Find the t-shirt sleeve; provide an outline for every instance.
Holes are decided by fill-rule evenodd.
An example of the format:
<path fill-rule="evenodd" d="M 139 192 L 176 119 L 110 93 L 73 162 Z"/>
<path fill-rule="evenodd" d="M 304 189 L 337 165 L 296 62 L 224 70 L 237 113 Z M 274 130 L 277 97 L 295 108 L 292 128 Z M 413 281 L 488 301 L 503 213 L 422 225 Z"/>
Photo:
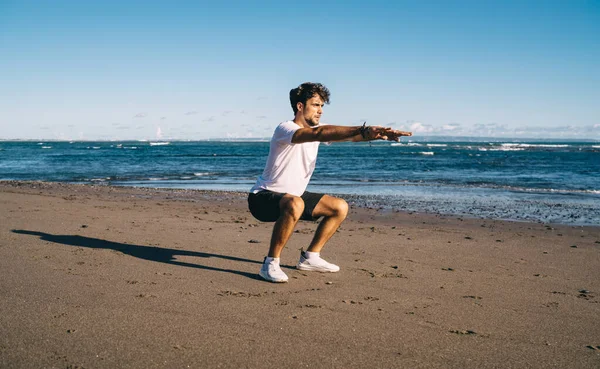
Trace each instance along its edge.
<path fill-rule="evenodd" d="M 294 134 L 300 127 L 296 124 L 291 121 L 287 121 L 280 124 L 276 128 L 273 136 L 275 141 L 279 144 L 287 144 L 287 145 L 291 144 L 292 138 Z"/>

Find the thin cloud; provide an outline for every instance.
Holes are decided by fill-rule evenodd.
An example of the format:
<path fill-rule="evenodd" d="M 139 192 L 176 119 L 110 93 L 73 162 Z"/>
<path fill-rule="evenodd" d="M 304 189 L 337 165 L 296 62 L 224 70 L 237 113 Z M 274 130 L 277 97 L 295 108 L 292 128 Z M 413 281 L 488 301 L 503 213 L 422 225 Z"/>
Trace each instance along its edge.
<path fill-rule="evenodd" d="M 454 132 L 459 131 L 460 131 L 461 127 L 462 126 L 458 123 L 450 123 L 442 126 L 442 131 Z"/>
<path fill-rule="evenodd" d="M 134 118 L 143 118 L 147 117 L 147 113 L 139 113 L 135 115 Z"/>
<path fill-rule="evenodd" d="M 410 131 L 414 133 L 430 133 L 434 132 L 434 128 L 430 125 L 424 124 L 420 122 L 415 122 L 410 125 Z"/>
<path fill-rule="evenodd" d="M 509 134 L 514 132 L 505 125 L 496 123 L 477 123 L 472 128 L 469 133 L 473 135 L 482 136 L 491 136 L 504 135 Z"/>
<path fill-rule="evenodd" d="M 264 120 L 268 119 L 268 117 L 264 115 L 259 116 L 255 117 L 260 120 Z"/>
<path fill-rule="evenodd" d="M 215 117 L 214 116 L 210 116 L 210 117 L 203 119 L 202 122 L 213 122 L 215 121 Z"/>
<path fill-rule="evenodd" d="M 230 110 L 225 110 L 227 111 L 223 111 L 221 114 L 222 116 L 226 116 L 230 114 L 231 113 L 233 112 Z"/>
<path fill-rule="evenodd" d="M 184 114 L 184 115 L 189 116 L 193 115 L 197 115 L 198 113 L 197 111 L 193 110 L 194 111 L 189 111 Z"/>

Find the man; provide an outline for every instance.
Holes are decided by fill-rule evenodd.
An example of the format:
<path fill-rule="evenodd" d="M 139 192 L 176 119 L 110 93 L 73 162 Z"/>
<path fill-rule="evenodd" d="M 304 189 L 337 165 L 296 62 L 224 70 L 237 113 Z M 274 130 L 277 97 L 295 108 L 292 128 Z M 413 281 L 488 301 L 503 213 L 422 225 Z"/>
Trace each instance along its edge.
<path fill-rule="evenodd" d="M 275 222 L 273 230 L 268 254 L 265 258 L 259 274 L 264 279 L 271 282 L 287 282 L 288 276 L 280 269 L 280 254 L 290 237 L 299 219 L 313 221 L 323 217 L 306 252 L 302 251 L 296 268 L 304 271 L 339 272 L 339 267 L 326 261 L 320 257 L 320 251 L 346 217 L 348 210 L 348 205 L 343 199 L 305 191 L 315 167 L 320 142 L 385 140 L 398 141 L 400 136 L 411 136 L 411 132 L 404 132 L 378 126 L 359 126 L 351 127 L 319 124 L 324 104 L 329 102 L 330 92 L 323 84 L 306 82 L 290 91 L 290 102 L 295 115 L 293 120 L 281 123 L 276 128 L 270 143 L 270 150 L 265 169 L 251 190 L 248 197 L 249 209 L 254 217 L 263 222 Z"/>

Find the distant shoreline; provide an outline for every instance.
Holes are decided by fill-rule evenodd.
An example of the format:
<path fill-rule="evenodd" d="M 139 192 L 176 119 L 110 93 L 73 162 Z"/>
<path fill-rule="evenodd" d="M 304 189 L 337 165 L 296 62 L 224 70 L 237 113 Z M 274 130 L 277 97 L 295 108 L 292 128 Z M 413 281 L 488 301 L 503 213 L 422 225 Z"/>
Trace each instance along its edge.
<path fill-rule="evenodd" d="M 13 187 L 19 189 L 66 190 L 79 188 L 83 191 L 96 188 L 103 189 L 113 192 L 130 193 L 138 196 L 142 194 L 166 200 L 190 201 L 205 200 L 210 199 L 219 201 L 225 199 L 229 200 L 236 199 L 245 209 L 248 192 L 223 190 L 165 187 L 135 186 L 115 185 L 107 183 L 100 184 L 53 181 L 42 181 L 0 180 L 0 187 Z M 487 221 L 512 222 L 519 224 L 544 224 L 568 227 L 600 228 L 600 225 L 590 224 L 574 224 L 555 222 L 545 222 L 526 219 L 509 219 L 488 217 L 472 214 L 459 214 L 422 210 L 394 210 L 380 206 L 377 202 L 373 203 L 368 200 L 373 196 L 367 195 L 345 194 L 334 194 L 347 200 L 353 208 L 376 211 L 381 214 L 401 214 L 431 217 L 439 217 L 451 219 L 469 219 L 473 221 Z"/>

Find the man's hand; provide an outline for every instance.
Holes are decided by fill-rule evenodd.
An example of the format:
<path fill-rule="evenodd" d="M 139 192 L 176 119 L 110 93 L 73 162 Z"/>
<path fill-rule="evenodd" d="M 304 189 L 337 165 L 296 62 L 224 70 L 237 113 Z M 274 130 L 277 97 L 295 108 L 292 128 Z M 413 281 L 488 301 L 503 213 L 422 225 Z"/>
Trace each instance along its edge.
<path fill-rule="evenodd" d="M 412 132 L 407 132 L 403 131 L 395 130 L 389 127 L 373 126 L 369 126 L 366 133 L 366 139 L 370 141 L 371 140 L 383 140 L 394 141 L 398 142 L 401 136 L 412 136 Z"/>

